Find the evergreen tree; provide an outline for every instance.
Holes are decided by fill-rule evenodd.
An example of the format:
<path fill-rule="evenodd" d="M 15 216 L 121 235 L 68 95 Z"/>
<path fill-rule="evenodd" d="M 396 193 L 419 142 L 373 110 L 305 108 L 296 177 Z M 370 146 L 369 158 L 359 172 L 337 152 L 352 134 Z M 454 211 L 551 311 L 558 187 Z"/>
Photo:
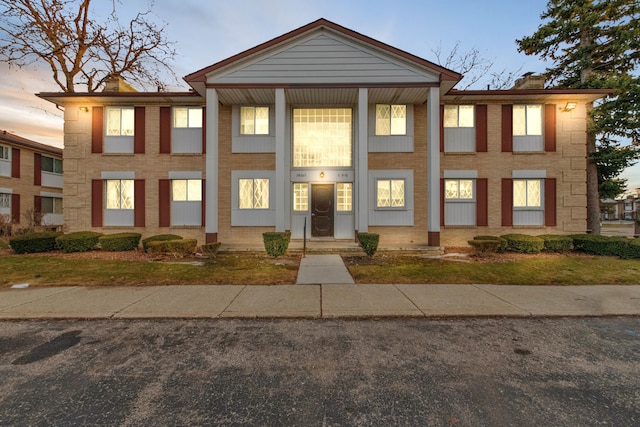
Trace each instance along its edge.
<path fill-rule="evenodd" d="M 550 85 L 559 88 L 593 89 L 610 88 L 616 91 L 595 105 L 588 105 L 590 120 L 587 137 L 587 228 L 597 235 L 600 231 L 599 195 L 606 197 L 615 197 L 624 191 L 626 181 L 617 177 L 625 168 L 635 163 L 640 154 L 635 144 L 640 143 L 640 130 L 637 125 L 640 111 L 640 79 L 638 75 L 640 35 L 640 2 L 636 0 L 550 0 L 541 16 L 543 22 L 533 35 L 517 40 L 518 49 L 528 55 L 537 55 L 553 64 L 545 71 Z M 623 146 L 617 138 L 629 138 L 634 146 Z"/>

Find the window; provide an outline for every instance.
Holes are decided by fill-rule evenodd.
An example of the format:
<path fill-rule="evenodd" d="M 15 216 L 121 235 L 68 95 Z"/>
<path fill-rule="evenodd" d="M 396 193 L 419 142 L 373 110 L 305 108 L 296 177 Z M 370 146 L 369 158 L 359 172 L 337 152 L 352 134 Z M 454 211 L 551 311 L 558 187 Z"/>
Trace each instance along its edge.
<path fill-rule="evenodd" d="M 541 179 L 518 179 L 513 181 L 513 205 L 517 208 L 542 208 L 541 185 Z"/>
<path fill-rule="evenodd" d="M 474 105 L 444 105 L 444 128 L 470 128 L 474 127 L 475 120 L 474 119 Z"/>
<path fill-rule="evenodd" d="M 350 167 L 352 163 L 352 110 L 345 108 L 328 108 L 324 109 L 293 109 L 293 167 Z"/>
<path fill-rule="evenodd" d="M 172 182 L 172 201 L 202 201 L 202 181 L 199 179 L 174 179 Z"/>
<path fill-rule="evenodd" d="M 309 187 L 307 183 L 294 183 L 293 196 L 293 211 L 308 211 L 309 197 Z"/>
<path fill-rule="evenodd" d="M 269 107 L 240 107 L 240 135 L 269 135 Z"/>
<path fill-rule="evenodd" d="M 513 105 L 513 136 L 542 136 L 542 105 Z"/>
<path fill-rule="evenodd" d="M 342 212 L 348 212 L 352 211 L 352 183 L 337 183 L 337 211 Z"/>
<path fill-rule="evenodd" d="M 41 197 L 41 214 L 63 214 L 63 207 L 62 198 L 52 197 Z"/>
<path fill-rule="evenodd" d="M 239 209 L 269 209 L 269 179 L 239 179 Z"/>
<path fill-rule="evenodd" d="M 62 165 L 62 161 L 63 160 L 44 156 L 41 157 L 41 171 L 59 174 L 63 173 Z"/>
<path fill-rule="evenodd" d="M 461 179 L 446 179 L 445 182 L 445 199 L 448 201 L 470 201 L 474 199 L 473 188 L 473 180 Z"/>
<path fill-rule="evenodd" d="M 377 199 L 376 208 L 404 208 L 405 204 L 405 182 L 403 179 L 397 180 L 392 179 L 390 180 L 382 179 L 377 181 Z"/>
<path fill-rule="evenodd" d="M 397 135 L 406 135 L 407 111 L 406 105 L 398 105 L 376 104 L 376 129 L 375 134 L 380 136 Z"/>
<path fill-rule="evenodd" d="M 10 147 L 0 145 L 0 160 L 9 160 Z"/>
<path fill-rule="evenodd" d="M 0 209 L 10 209 L 11 207 L 11 194 L 4 193 L 0 193 Z"/>
<path fill-rule="evenodd" d="M 134 107 L 109 107 L 106 109 L 107 119 L 107 136 L 134 136 Z"/>
<path fill-rule="evenodd" d="M 173 109 L 174 119 L 174 128 L 202 128 L 202 107 L 176 107 Z"/>
<path fill-rule="evenodd" d="M 134 180 L 130 179 L 126 179 L 120 180 L 116 179 L 114 180 L 106 180 L 106 209 L 134 210 Z"/>

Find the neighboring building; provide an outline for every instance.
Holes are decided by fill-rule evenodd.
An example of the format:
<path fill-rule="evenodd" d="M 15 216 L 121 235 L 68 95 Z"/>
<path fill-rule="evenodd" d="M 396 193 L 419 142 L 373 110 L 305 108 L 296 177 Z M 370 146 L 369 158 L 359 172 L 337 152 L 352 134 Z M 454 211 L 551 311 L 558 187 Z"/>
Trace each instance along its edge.
<path fill-rule="evenodd" d="M 63 224 L 63 203 L 62 149 L 38 143 L 4 131 L 0 131 L 0 215 L 2 219 L 1 223 L 5 225 L 10 223 L 13 231 L 39 225 L 49 228 L 61 228 Z"/>
<path fill-rule="evenodd" d="M 512 90 L 461 91 L 453 89 L 462 75 L 326 20 L 319 20 L 184 77 L 192 90 L 178 93 L 136 92 L 115 76 L 102 93 L 43 93 L 39 96 L 65 108 L 65 224 L 68 231 L 93 230 L 104 232 L 137 231 L 144 234 L 175 233 L 200 241 L 254 245 L 262 242 L 262 231 L 291 231 L 293 239 L 302 239 L 305 220 L 309 239 L 355 239 L 357 232 L 380 232 L 382 248 L 407 244 L 460 245 L 476 235 L 514 233 L 578 233 L 586 231 L 586 105 L 609 92 L 601 90 L 544 90 L 537 76 L 527 76 Z"/>

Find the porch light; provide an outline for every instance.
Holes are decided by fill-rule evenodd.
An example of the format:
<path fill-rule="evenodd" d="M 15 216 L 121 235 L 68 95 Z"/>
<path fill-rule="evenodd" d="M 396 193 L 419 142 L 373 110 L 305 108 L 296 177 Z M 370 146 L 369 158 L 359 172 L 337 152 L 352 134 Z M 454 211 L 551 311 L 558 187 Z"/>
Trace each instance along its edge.
<path fill-rule="evenodd" d="M 89 111 L 88 107 L 84 106 L 79 107 L 79 110 L 83 112 L 87 112 Z"/>
<path fill-rule="evenodd" d="M 577 103 L 575 102 L 567 102 L 566 107 L 565 105 L 564 111 L 571 111 L 575 109 L 577 105 Z"/>
<path fill-rule="evenodd" d="M 321 171 L 319 176 L 321 177 L 319 178 L 324 178 L 325 174 L 324 175 L 324 171 Z"/>

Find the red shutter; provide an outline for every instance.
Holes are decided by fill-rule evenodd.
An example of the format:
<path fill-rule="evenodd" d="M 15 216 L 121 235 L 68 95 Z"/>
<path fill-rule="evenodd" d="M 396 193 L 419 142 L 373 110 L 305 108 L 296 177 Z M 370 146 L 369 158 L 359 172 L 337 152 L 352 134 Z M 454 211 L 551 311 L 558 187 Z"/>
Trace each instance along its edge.
<path fill-rule="evenodd" d="M 557 226 L 556 213 L 556 178 L 546 178 L 544 181 L 544 204 L 545 226 Z"/>
<path fill-rule="evenodd" d="M 172 129 L 171 120 L 171 107 L 160 107 L 160 153 L 171 153 L 171 133 Z"/>
<path fill-rule="evenodd" d="M 134 182 L 134 227 L 145 227 L 145 180 L 141 179 L 135 179 Z"/>
<path fill-rule="evenodd" d="M 92 227 L 102 227 L 103 219 L 103 180 L 92 180 L 91 208 L 91 215 Z"/>
<path fill-rule="evenodd" d="M 159 179 L 159 227 L 169 227 L 170 225 L 171 199 L 170 201 L 170 179 Z"/>
<path fill-rule="evenodd" d="M 11 175 L 14 178 L 20 178 L 20 165 L 21 167 L 20 160 L 20 149 L 14 148 L 11 149 L 12 152 L 11 167 L 12 170 Z"/>
<path fill-rule="evenodd" d="M 103 149 L 104 125 L 104 114 L 103 107 L 92 107 L 92 138 L 91 153 L 102 153 Z"/>
<path fill-rule="evenodd" d="M 488 178 L 477 178 L 476 181 L 476 226 L 488 226 Z"/>
<path fill-rule="evenodd" d="M 509 104 L 510 105 L 502 105 L 502 124 L 501 128 L 502 132 L 502 152 L 513 152 L 513 106 Z"/>
<path fill-rule="evenodd" d="M 206 107 L 203 107 L 202 110 L 202 153 L 206 155 Z"/>
<path fill-rule="evenodd" d="M 545 107 L 544 117 L 545 121 L 544 139 L 544 143 L 545 151 L 550 152 L 556 152 L 556 104 L 546 104 Z"/>
<path fill-rule="evenodd" d="M 445 109 L 444 105 L 440 105 L 440 152 L 444 152 L 444 109 Z"/>
<path fill-rule="evenodd" d="M 445 226 L 445 180 L 441 178 L 440 181 L 440 224 L 441 226 Z"/>
<path fill-rule="evenodd" d="M 34 185 L 37 186 L 41 186 L 42 176 L 42 158 L 41 154 L 37 153 L 34 153 L 34 173 L 33 171 L 34 179 Z"/>
<path fill-rule="evenodd" d="M 38 195 L 34 196 L 34 211 L 37 213 L 42 213 L 42 200 L 41 196 L 36 196 Z"/>
<path fill-rule="evenodd" d="M 487 105 L 476 105 L 476 152 L 487 152 L 488 138 L 487 109 Z"/>
<path fill-rule="evenodd" d="M 202 181 L 202 188 L 201 209 L 201 225 L 204 227 L 206 224 L 206 181 L 204 178 Z"/>
<path fill-rule="evenodd" d="M 145 107 L 134 107 L 134 153 L 139 154 L 145 154 Z"/>
<path fill-rule="evenodd" d="M 17 224 L 21 223 L 20 222 L 20 195 L 18 194 L 11 194 L 11 217 L 12 223 Z"/>
<path fill-rule="evenodd" d="M 513 179 L 502 178 L 502 226 L 513 226 Z"/>

